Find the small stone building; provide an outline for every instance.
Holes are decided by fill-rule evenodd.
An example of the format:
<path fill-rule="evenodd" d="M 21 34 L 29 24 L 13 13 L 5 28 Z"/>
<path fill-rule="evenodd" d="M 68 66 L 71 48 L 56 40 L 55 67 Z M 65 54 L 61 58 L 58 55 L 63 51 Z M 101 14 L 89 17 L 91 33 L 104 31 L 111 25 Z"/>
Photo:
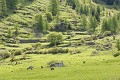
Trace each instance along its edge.
<path fill-rule="evenodd" d="M 52 63 L 51 62 L 50 67 L 63 67 L 64 65 L 64 63 L 62 62 L 58 62 L 54 63 Z"/>

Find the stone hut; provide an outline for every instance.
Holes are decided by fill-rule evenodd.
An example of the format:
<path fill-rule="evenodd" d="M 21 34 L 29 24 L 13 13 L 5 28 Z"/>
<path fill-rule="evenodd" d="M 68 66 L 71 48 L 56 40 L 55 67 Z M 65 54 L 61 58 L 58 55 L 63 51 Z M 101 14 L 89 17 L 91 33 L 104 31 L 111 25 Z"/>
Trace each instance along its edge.
<path fill-rule="evenodd" d="M 64 65 L 65 64 L 61 61 L 62 62 L 58 62 L 52 63 L 51 62 L 50 67 L 63 67 Z"/>

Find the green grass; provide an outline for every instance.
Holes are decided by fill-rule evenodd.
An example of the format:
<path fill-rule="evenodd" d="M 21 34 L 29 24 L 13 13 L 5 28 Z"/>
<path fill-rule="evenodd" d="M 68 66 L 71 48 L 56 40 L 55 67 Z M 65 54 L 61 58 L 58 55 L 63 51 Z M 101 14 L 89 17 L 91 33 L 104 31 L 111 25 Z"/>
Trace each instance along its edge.
<path fill-rule="evenodd" d="M 11 65 L 10 58 L 9 58 L 4 61 L 0 61 L 0 80 L 120 80 L 120 57 L 113 57 L 114 52 L 112 50 L 106 51 L 100 51 L 99 55 L 93 56 L 91 56 L 93 50 L 94 52 L 95 50 L 96 49 L 89 46 L 81 45 L 83 46 L 78 46 L 77 49 L 74 47 L 68 46 L 70 47 L 65 47 L 72 41 L 74 46 L 75 45 L 74 43 L 80 42 L 80 39 L 82 39 L 86 37 L 90 37 L 90 35 L 76 35 L 70 39 L 62 41 L 65 42 L 57 47 L 67 48 L 72 51 L 80 50 L 83 53 L 75 54 L 73 55 L 69 53 L 65 54 L 59 54 L 55 55 L 49 54 L 43 55 L 34 55 L 36 54 L 27 55 L 28 59 L 29 57 L 31 59 L 23 60 L 18 60 L 23 57 L 21 56 L 15 56 L 15 59 L 22 63 L 22 64 L 15 65 L 14 61 Z M 27 0 L 23 0 L 25 1 L 18 5 L 24 6 L 23 7 L 23 8 L 16 10 L 17 14 L 11 13 L 13 11 L 12 10 L 7 13 L 12 14 L 2 20 L 0 23 L 0 34 L 7 34 L 8 28 L 14 29 L 15 25 L 15 23 L 19 23 L 20 27 L 20 33 L 18 38 L 22 39 L 26 38 L 35 38 L 34 34 L 32 31 L 33 27 L 32 24 L 34 20 L 34 16 L 39 13 L 45 16 L 45 12 L 46 12 L 50 11 L 48 10 L 49 0 L 35 0 L 34 2 L 30 2 Z M 81 22 L 81 15 L 80 15 L 74 10 L 69 6 L 65 6 L 65 3 L 61 3 L 60 6 L 60 18 L 72 23 L 72 21 L 76 21 L 80 22 L 76 25 L 70 24 L 75 27 L 79 26 Z M 54 71 L 51 71 L 47 64 L 49 62 L 54 60 L 60 61 L 64 61 L 65 67 L 58 68 L 56 67 Z M 107 17 L 109 12 L 113 15 L 117 13 L 118 11 L 113 9 L 109 9 L 113 6 L 105 6 L 106 10 L 101 13 L 101 14 L 105 13 L 103 14 L 105 15 L 101 15 L 101 19 L 103 19 Z M 31 47 L 33 43 L 25 43 L 23 44 L 19 44 L 19 48 L 8 47 L 3 45 L 4 44 L 0 44 L 0 48 L 4 47 L 8 50 L 13 49 L 22 49 L 27 47 Z M 102 39 L 95 40 L 96 43 L 105 44 L 107 43 L 106 38 Z M 115 44 L 116 40 L 113 40 L 113 36 L 109 36 L 111 37 L 108 37 L 111 41 L 113 45 L 112 49 L 116 51 Z M 89 0 L 84 0 L 87 2 L 83 2 L 83 0 L 80 0 L 80 4 L 86 3 L 84 4 L 89 5 Z M 35 67 L 34 68 L 33 70 L 27 70 L 26 68 L 31 65 Z M 42 46 L 46 46 L 50 43 L 49 42 L 45 42 L 40 44 L 44 45 Z M 50 23 L 50 26 L 54 26 L 54 20 Z M 48 47 L 41 50 L 46 51 L 51 48 Z M 71 35 L 64 35 L 63 37 L 64 39 Z M 116 39 L 120 39 L 120 35 L 116 35 Z M 77 32 L 72 30 L 71 34 L 75 34 Z M 49 34 L 43 36 L 42 39 L 46 39 L 47 35 Z M 41 70 L 40 66 L 44 66 L 43 70 L 42 68 Z M 27 32 L 30 34 L 22 34 L 25 33 Z M 92 4 L 97 5 L 96 2 Z M 83 62 L 84 61 L 87 63 L 83 64 Z M 101 6 L 104 4 L 98 4 L 101 5 Z M 85 16 L 88 17 L 90 16 Z"/>
<path fill-rule="evenodd" d="M 27 56 L 31 59 L 20 61 L 18 61 L 22 63 L 23 64 L 14 65 L 15 63 L 14 61 L 13 65 L 7 65 L 10 63 L 8 58 L 3 64 L 1 61 L 0 70 L 0 80 L 29 80 L 27 79 L 34 80 L 118 80 L 120 79 L 120 75 L 119 71 L 120 69 L 120 65 L 119 60 L 120 62 L 120 57 L 115 58 L 110 54 L 105 54 L 103 51 L 103 55 L 95 56 L 91 56 L 91 49 L 87 50 L 89 51 L 84 51 L 83 53 L 74 55 L 66 54 L 50 55 L 52 54 L 42 55 L 29 55 Z M 54 72 L 53 70 L 52 72 L 48 66 L 47 68 L 47 63 L 52 60 L 63 61 L 65 65 L 65 67 L 59 68 L 55 68 Z M 27 70 L 26 68 L 31 65 L 35 67 L 34 68 L 33 70 Z M 22 57 L 20 56 L 15 57 L 18 59 Z M 41 70 L 40 66 L 44 66 L 43 70 L 42 68 Z M 83 64 L 83 62 L 84 61 L 87 63 Z"/>

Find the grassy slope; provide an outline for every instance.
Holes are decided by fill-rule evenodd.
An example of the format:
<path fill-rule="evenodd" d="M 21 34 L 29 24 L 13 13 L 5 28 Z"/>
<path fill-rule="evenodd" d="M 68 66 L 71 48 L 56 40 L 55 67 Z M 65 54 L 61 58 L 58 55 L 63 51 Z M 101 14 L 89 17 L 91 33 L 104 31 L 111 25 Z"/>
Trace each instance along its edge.
<path fill-rule="evenodd" d="M 107 54 L 103 56 L 104 55 L 96 56 L 89 56 L 90 54 L 90 50 L 89 50 L 84 53 L 80 55 L 81 54 L 73 55 L 66 54 L 60 55 L 48 55 L 29 55 L 29 56 L 31 59 L 23 61 L 19 61 L 23 63 L 22 64 L 16 65 L 1 65 L 0 68 L 0 79 L 3 80 L 29 80 L 27 79 L 34 80 L 119 80 L 120 78 L 119 74 L 120 75 L 119 71 L 120 67 L 120 62 L 119 64 L 120 58 L 118 57 L 119 58 L 115 58 L 112 56 Z M 53 71 L 49 71 L 51 70 L 47 67 L 46 63 L 52 60 L 61 60 L 65 62 L 66 67 L 60 68 L 55 68 L 55 70 Z M 33 65 L 35 67 L 32 71 L 30 70 L 26 70 L 26 69 L 29 65 Z M 43 69 L 40 68 L 40 66 L 45 66 L 45 68 Z M 84 64 L 81 62 L 86 61 L 86 63 Z M 20 57 L 19 55 L 18 58 Z M 87 55 L 84 55 L 85 54 Z"/>
<path fill-rule="evenodd" d="M 21 5 L 24 6 L 22 7 L 21 7 L 14 11 L 17 12 L 10 15 L 4 19 L 3 18 L 2 23 L 5 25 L 3 26 L 7 28 L 3 30 L 6 31 L 7 31 L 8 28 L 14 29 L 15 23 L 17 23 L 21 26 L 20 31 L 21 34 L 19 35 L 21 38 L 26 38 L 24 37 L 29 38 L 34 38 L 34 35 L 33 30 L 34 26 L 32 26 L 34 19 L 35 15 L 38 14 L 43 14 L 41 15 L 45 16 L 45 13 L 48 12 L 49 12 L 49 1 L 47 0 L 35 0 L 35 1 L 31 3 L 32 2 L 22 2 L 25 3 Z M 75 10 L 71 9 L 70 5 L 69 7 L 68 5 L 66 8 L 65 3 L 61 3 L 60 6 L 60 17 L 66 19 L 70 20 L 71 21 L 75 20 L 77 21 L 79 20 L 79 16 L 76 12 Z M 0 30 L 4 29 L 2 28 L 2 24 L 0 22 Z M 51 23 L 49 23 L 51 27 L 54 23 L 54 21 Z M 26 34 L 22 34 L 24 32 L 28 32 L 29 34 L 30 35 Z M 8 33 L 6 32 L 2 32 L 2 34 Z M 22 4 L 20 4 L 18 4 L 20 5 Z"/>
<path fill-rule="evenodd" d="M 3 22 L 4 26 L 0 23 L 0 31 L 2 31 L 1 34 L 5 34 L 7 33 L 7 29 L 9 28 L 14 29 L 15 23 L 17 23 L 21 26 L 20 30 L 20 34 L 19 37 L 22 38 L 34 38 L 34 35 L 33 30 L 34 26 L 32 26 L 34 18 L 35 15 L 39 13 L 43 15 L 44 17 L 45 15 L 45 13 L 49 11 L 49 1 L 47 0 L 35 0 L 35 1 L 31 3 L 32 2 L 27 1 L 21 3 L 23 4 L 19 4 L 19 5 L 24 7 L 21 7 L 14 11 L 17 12 L 9 15 L 9 16 L 2 20 L 2 24 Z M 76 11 L 70 8 L 72 7 L 68 6 L 65 6 L 65 3 L 61 3 L 60 6 L 60 17 L 63 19 L 65 19 L 69 21 L 75 21 L 79 22 L 77 25 L 78 27 L 79 25 L 80 24 L 80 19 L 79 19 L 81 15 L 78 15 Z M 105 9 L 107 10 L 101 13 L 101 14 L 110 12 L 113 16 L 116 12 L 116 10 L 112 9 Z M 82 4 L 86 3 L 85 4 L 89 5 L 89 0 L 85 1 L 87 0 L 80 0 L 81 5 Z M 54 21 L 51 23 L 49 23 L 51 27 L 54 23 Z M 106 13 L 105 16 L 101 16 L 101 18 L 107 17 Z M 92 3 L 93 5 L 97 5 L 98 4 Z M 24 33 L 28 32 L 27 33 L 29 34 L 22 34 Z M 6 27 L 6 29 L 4 28 L 2 27 Z M 75 26 L 76 26 L 76 25 L 72 25 Z"/>
<path fill-rule="evenodd" d="M 115 52 L 113 50 L 105 51 L 100 51 L 100 54 L 97 56 L 91 56 L 92 52 L 93 50 L 94 52 L 94 48 L 92 48 L 88 46 L 79 46 L 77 49 L 83 50 L 81 54 L 77 54 L 71 55 L 69 53 L 65 54 L 61 54 L 53 55 L 49 54 L 43 55 L 37 55 L 33 54 L 31 55 L 27 55 L 28 59 L 29 58 L 31 59 L 23 60 L 19 60 L 22 56 L 16 56 L 16 59 L 18 59 L 18 63 L 19 62 L 23 64 L 21 64 L 15 65 L 15 62 L 12 63 L 8 61 L 10 60 L 9 58 L 7 59 L 3 62 L 1 60 L 0 65 L 0 80 L 28 80 L 26 79 L 35 80 L 119 80 L 120 78 L 120 72 L 119 74 L 120 65 L 119 60 L 120 62 L 120 57 L 116 57 L 116 58 L 111 55 Z M 52 72 L 48 66 L 47 68 L 47 63 L 53 60 L 61 61 L 63 61 L 65 65 L 65 67 L 59 68 L 55 68 L 54 72 L 53 70 Z M 26 68 L 31 65 L 35 67 L 34 68 L 33 70 L 27 70 Z M 98 40 L 95 42 L 104 42 L 104 40 L 102 39 Z M 28 44 L 21 44 L 21 46 L 28 46 Z M 72 47 L 69 47 L 69 49 L 73 50 L 76 48 Z M 43 70 L 42 68 L 41 70 L 40 66 L 44 66 Z M 120 36 L 117 36 L 117 38 L 118 40 Z M 107 37 L 110 39 L 112 39 L 112 37 Z M 87 63 L 83 64 L 83 62 L 84 61 Z M 75 41 L 74 39 L 73 41 Z"/>
<path fill-rule="evenodd" d="M 5 60 L 5 62 L 0 61 L 0 80 L 29 80 L 27 79 L 34 80 L 119 80 L 120 78 L 119 74 L 120 75 L 119 71 L 120 69 L 120 65 L 119 60 L 120 62 L 120 57 L 115 58 L 111 55 L 115 52 L 112 52 L 112 50 L 104 52 L 104 51 L 99 53 L 101 54 L 98 56 L 91 56 L 92 51 L 94 51 L 94 49 L 89 47 L 84 46 L 80 47 L 77 48 L 84 51 L 81 54 L 71 55 L 69 53 L 67 54 L 49 55 L 51 54 L 43 55 L 27 55 L 30 59 L 19 61 L 17 61 L 22 63 L 23 64 L 14 65 L 15 63 L 14 61 L 13 65 L 7 65 L 10 64 L 9 59 Z M 35 0 L 39 2 L 40 3 L 33 2 L 35 3 L 27 3 L 27 6 L 21 10 L 17 10 L 18 12 L 18 13 L 10 15 L 10 19 L 12 19 L 11 21 L 7 18 L 2 22 L 6 25 L 2 25 L 4 24 L 0 23 L 1 34 L 7 32 L 7 28 L 14 28 L 14 25 L 10 26 L 9 23 L 12 24 L 15 22 L 26 21 L 30 21 L 32 20 L 34 15 L 37 14 L 37 11 L 34 11 L 37 5 L 42 8 L 46 5 L 47 7 L 47 0 Z M 67 7 L 61 6 L 61 17 L 66 17 L 71 19 L 74 20 L 80 16 L 76 14 L 75 10 L 73 10 L 69 7 Z M 48 62 L 52 60 L 57 60 L 61 61 L 61 60 L 65 63 L 66 67 L 60 68 L 55 68 L 54 72 L 53 70 L 52 72 L 49 67 L 46 67 Z M 76 35 L 76 36 L 72 38 L 73 40 L 71 41 L 75 42 L 77 41 L 73 39 L 76 38 L 74 39 L 84 37 L 86 36 Z M 31 46 L 31 44 L 19 44 L 20 46 L 20 48 Z M 32 71 L 30 70 L 26 70 L 27 67 L 31 65 L 35 67 Z M 26 28 L 21 28 L 21 32 L 24 31 L 26 32 Z M 27 13 L 25 12 L 29 12 L 32 14 L 28 15 L 22 13 Z M 95 42 L 103 42 L 103 40 L 98 40 Z M 40 66 L 44 66 L 46 68 L 42 69 L 40 68 Z M 43 15 L 46 10 L 42 12 L 40 10 L 39 13 L 40 11 Z M 22 57 L 20 56 L 15 57 L 18 59 Z M 111 10 L 107 9 L 107 11 L 114 12 Z M 5 27 L 3 26 L 9 26 L 5 29 L 4 29 Z M 74 49 L 73 47 L 69 47 L 70 49 Z M 83 61 L 86 61 L 85 65 L 84 63 L 83 65 Z M 117 38 L 118 40 L 120 36 L 117 36 Z M 32 17 L 32 19 L 30 18 L 27 17 Z M 44 44 L 48 44 L 46 43 L 41 43 Z M 112 37 L 109 38 L 112 39 Z M 64 41 L 67 42 L 69 41 Z M 1 44 L 0 46 L 1 48 Z"/>

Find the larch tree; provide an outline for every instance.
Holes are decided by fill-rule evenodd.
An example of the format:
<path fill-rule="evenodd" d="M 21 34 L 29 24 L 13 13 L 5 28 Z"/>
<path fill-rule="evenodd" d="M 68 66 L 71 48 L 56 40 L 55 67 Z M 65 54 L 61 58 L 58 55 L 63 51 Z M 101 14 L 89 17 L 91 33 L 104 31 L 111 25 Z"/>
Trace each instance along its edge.
<path fill-rule="evenodd" d="M 35 16 L 35 27 L 37 31 L 39 31 L 43 32 L 44 30 L 44 29 L 43 16 L 40 14 L 39 14 Z"/>
<path fill-rule="evenodd" d="M 91 31 L 92 29 L 92 32 L 95 32 L 95 30 L 98 25 L 96 18 L 93 16 L 91 16 L 90 19 L 90 25 L 89 23 L 90 27 Z"/>
<path fill-rule="evenodd" d="M 50 0 L 50 10 L 53 16 L 56 16 L 59 12 L 59 4 L 58 0 Z"/>
<path fill-rule="evenodd" d="M 6 13 L 7 9 L 6 0 L 2 0 L 0 6 L 1 4 L 0 9 L 0 13 L 3 17 Z"/>

